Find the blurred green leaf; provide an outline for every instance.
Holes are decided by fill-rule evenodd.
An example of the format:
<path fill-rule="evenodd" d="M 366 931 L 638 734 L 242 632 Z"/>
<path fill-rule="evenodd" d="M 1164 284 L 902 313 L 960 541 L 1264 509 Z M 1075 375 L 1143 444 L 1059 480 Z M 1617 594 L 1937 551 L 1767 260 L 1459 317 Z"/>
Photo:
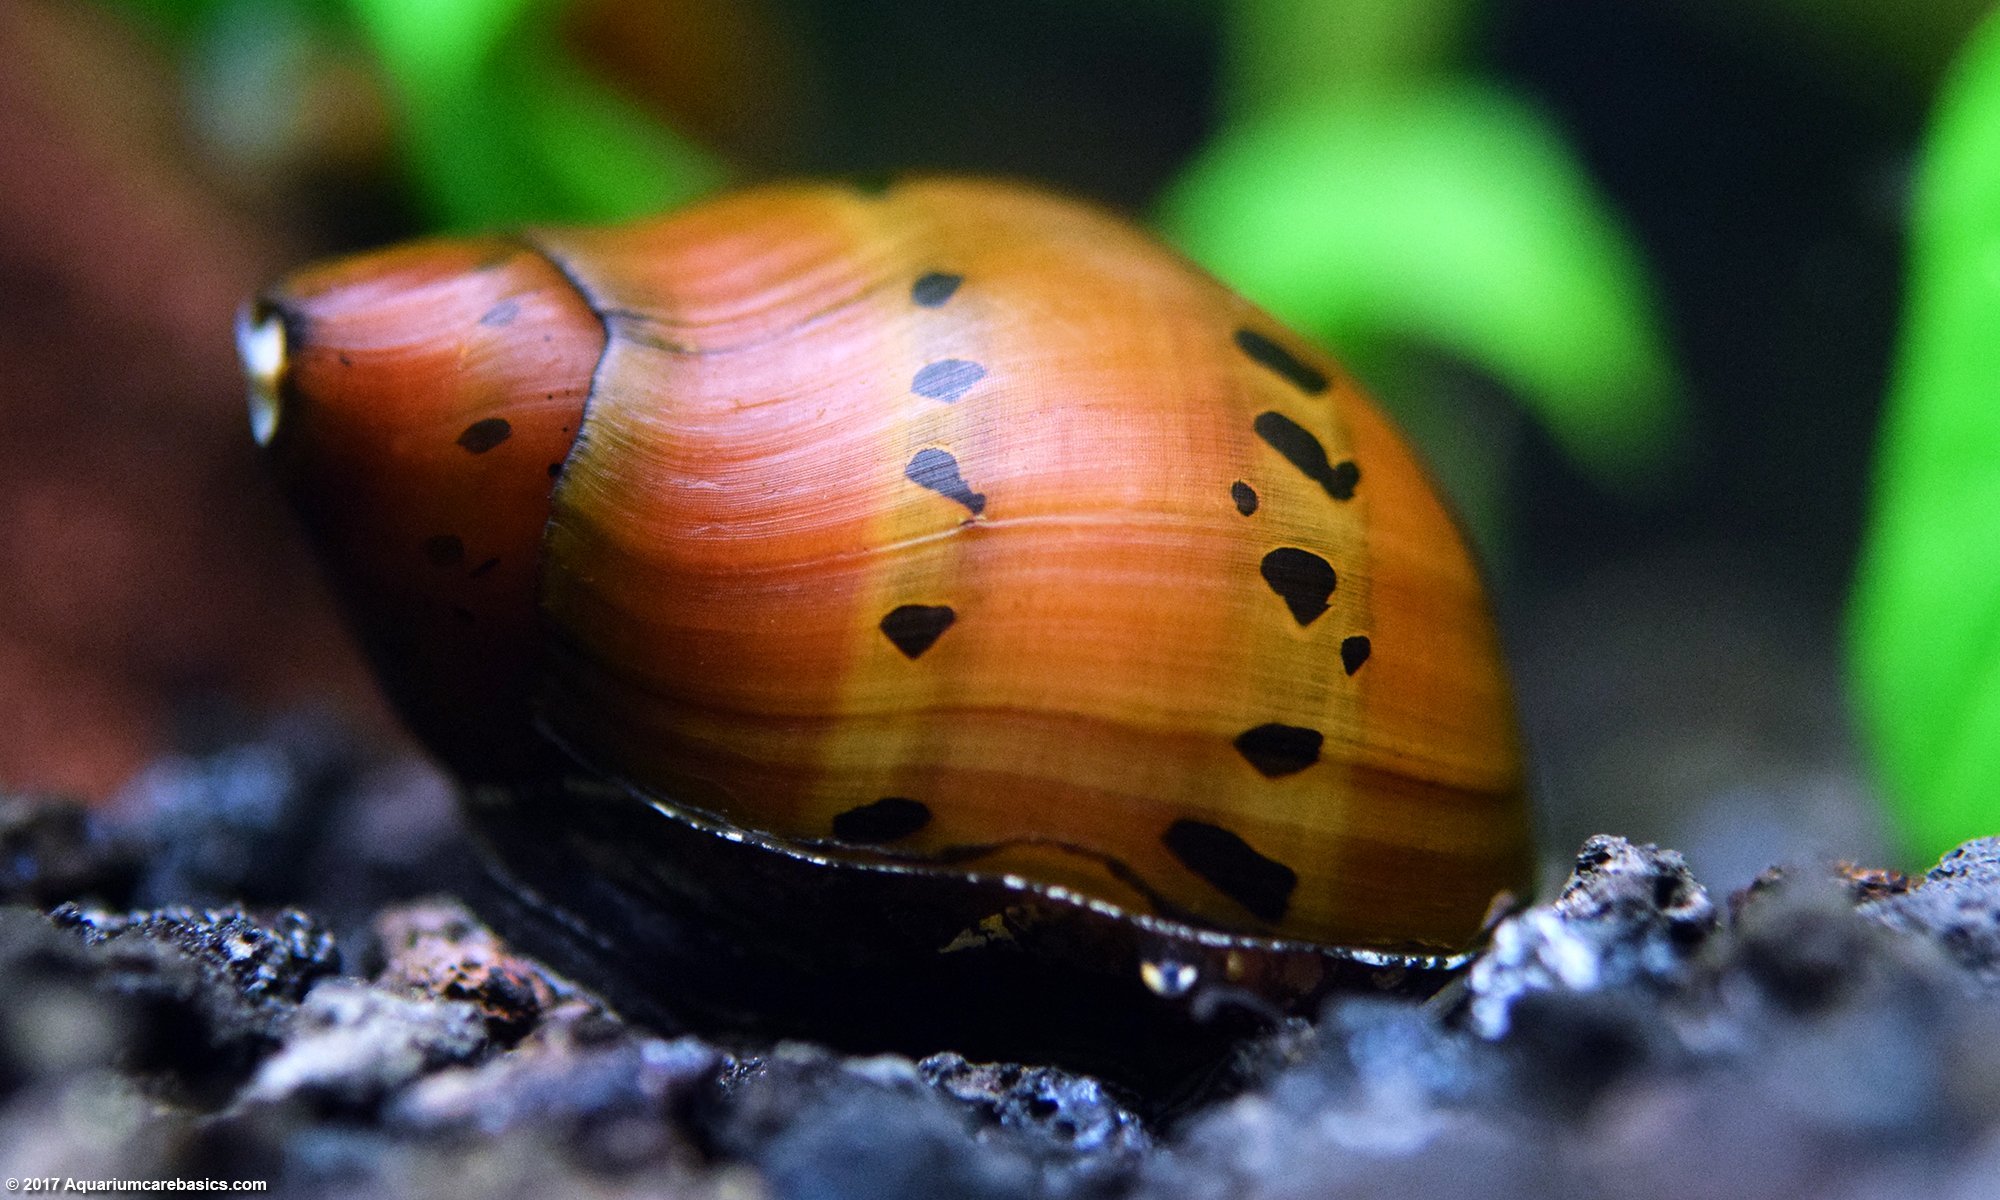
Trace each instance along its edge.
<path fill-rule="evenodd" d="M 412 86 L 449 85 L 452 81 L 473 75 L 490 62 L 506 38 L 522 24 L 522 18 L 545 0 L 348 0 L 357 23 L 366 30 L 379 55 L 398 81 Z"/>
<path fill-rule="evenodd" d="M 1163 227 L 1194 257 L 1274 313 L 1362 362 L 1385 346 L 1416 344 L 1455 354 L 1492 374 L 1525 401 L 1574 460 L 1607 486 L 1640 489 L 1667 467 L 1685 419 L 1638 254 L 1553 127 L 1534 109 L 1495 87 L 1462 83 L 1421 86 L 1283 109 L 1228 129 L 1180 180 L 1163 205 Z"/>
<path fill-rule="evenodd" d="M 1312 101 L 1355 96 L 1396 88 L 1448 71 L 1457 64 L 1479 7 L 1475 0 L 1236 0 L 1226 6 L 1226 86 L 1230 111 L 1246 114 Z"/>
<path fill-rule="evenodd" d="M 1860 715 L 1911 851 L 1920 862 L 1968 838 L 2000 831 L 2000 17 L 1990 17 L 1972 40 L 1948 81 L 1928 137 L 1913 225 L 1910 298 L 1876 466 L 1874 505 L 1850 612 L 1850 657 Z"/>
<path fill-rule="evenodd" d="M 534 148 L 551 193 L 560 197 L 565 220 L 608 221 L 671 208 L 723 184 L 725 176 L 718 160 L 622 99 L 567 58 L 554 54 L 547 43 L 529 43 L 513 71 L 522 101 L 518 119 L 523 138 Z"/>
<path fill-rule="evenodd" d="M 544 0 L 348 0 L 355 18 L 388 71 L 399 102 L 414 173 L 442 223 L 454 229 L 538 221 L 606 221 L 669 208 L 717 186 L 726 174 L 717 160 L 626 101 L 564 57 L 551 23 L 557 4 Z"/>

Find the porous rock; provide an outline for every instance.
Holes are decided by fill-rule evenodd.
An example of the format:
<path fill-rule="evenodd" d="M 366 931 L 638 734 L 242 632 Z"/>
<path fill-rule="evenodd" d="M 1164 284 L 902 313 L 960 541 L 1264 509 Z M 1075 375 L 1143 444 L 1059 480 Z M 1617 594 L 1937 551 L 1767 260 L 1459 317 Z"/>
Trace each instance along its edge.
<path fill-rule="evenodd" d="M 562 993 L 574 992 L 538 965 L 514 954 L 507 945 L 460 904 L 445 899 L 386 908 L 375 920 L 375 932 L 387 962 L 376 978 L 380 985 L 415 995 L 467 1001 L 475 1006 L 496 1038 L 508 1043 L 525 1034 Z"/>
<path fill-rule="evenodd" d="M 569 1001 L 550 1014 L 510 1052 L 432 1074 L 403 1092 L 384 1114 L 390 1127 L 416 1131 L 462 1131 L 491 1135 L 527 1127 L 573 1138 L 608 1120 L 651 1122 L 663 1133 L 671 1133 L 675 1109 L 696 1089 L 712 1081 L 724 1062 L 723 1053 L 696 1038 L 665 1039 L 648 1035 L 580 1001 Z"/>
<path fill-rule="evenodd" d="M 1145 1159 L 1134 1195 L 1147 1198 L 1464 1197 L 1863 1197 L 1890 1193 L 1992 1194 L 1982 1171 L 2000 1123 L 2000 1008 L 1962 987 L 1963 964 L 1921 929 L 1894 931 L 1859 911 L 1848 871 L 1794 870 L 1754 891 L 1726 924 L 1690 888 L 1676 855 L 1592 838 L 1561 898 L 1517 916 L 1511 954 L 1424 1009 L 1377 1000 L 1335 1002 L 1305 1038 L 1293 1033 L 1273 1072 L 1241 1095 L 1192 1114 L 1162 1151 Z M 1504 1022 L 1483 1020 L 1475 1005 L 1482 995 L 1505 997 Z"/>
<path fill-rule="evenodd" d="M 295 1014 L 284 1047 L 264 1061 L 242 1095 L 244 1102 L 263 1103 L 299 1099 L 328 1110 L 366 1110 L 442 1065 L 469 1061 L 489 1045 L 483 1019 L 474 1005 L 461 1001 L 409 998 L 381 988 L 348 980 L 332 980 L 312 990 Z"/>
<path fill-rule="evenodd" d="M 1140 1105 L 1088 1076 L 1036 1064 L 977 1063 L 947 1052 L 919 1060 L 794 1043 L 657 1035 L 505 945 L 455 901 L 390 902 L 397 890 L 367 885 L 346 956 L 316 917 L 221 908 L 0 910 L 0 1161 L 97 1173 L 271 1178 L 282 1195 L 582 1195 L 794 1200 L 958 1196 L 1013 1200 L 1364 1197 L 1863 1197 L 1895 1192 L 1959 1199 L 1987 1195 L 2000 1134 L 2000 999 L 1993 988 L 1993 914 L 2000 897 L 1993 844 L 1969 844 L 1913 885 L 1887 872 L 1798 866 L 1765 875 L 1720 913 L 1672 851 L 1593 837 L 1559 896 L 1502 922 L 1486 959 L 1425 1005 L 1384 997 L 1336 999 L 1315 1019 L 1290 1018 L 1242 1045 L 1223 1070 Z M 21 854 L 87 864 L 107 846 L 83 817 L 37 816 Z M 280 902 L 343 893 L 303 867 L 295 881 L 271 875 Z M 323 829 L 344 827 L 354 795 L 378 783 L 327 790 Z M 147 837 L 211 837 L 216 824 L 192 819 L 153 824 Z M 14 864 L 19 879 L 91 878 L 30 861 Z M 306 857 L 320 863 L 340 839 L 319 837 Z"/>
<path fill-rule="evenodd" d="M 1890 927 L 1932 939 L 1984 989 L 2000 994 L 2000 836 L 1972 840 L 1944 855 L 1916 887 L 1878 899 L 1863 908 L 1864 913 Z"/>
<path fill-rule="evenodd" d="M 1122 1194 L 1147 1139 L 1136 1118 L 1118 1108 L 1096 1082 L 1049 1069 L 979 1068 L 948 1055 L 919 1063 L 894 1055 L 848 1058 L 805 1044 L 785 1043 L 762 1056 L 741 1060 L 721 1080 L 695 1118 L 713 1152 L 757 1165 L 776 1196 L 791 1200 L 893 1200 L 944 1195 L 971 1197 L 1108 1197 Z"/>
<path fill-rule="evenodd" d="M 184 909 L 118 914 L 86 909 L 70 904 L 57 907 L 48 917 L 56 928 L 72 935 L 85 951 L 82 961 L 96 990 L 133 999 L 145 1013 L 144 1034 L 130 1049 L 131 1068 L 155 1075 L 163 1086 L 214 1099 L 233 1086 L 282 1040 L 292 1010 L 314 982 L 337 972 L 340 958 L 333 939 L 307 916 L 291 909 L 265 919 L 234 909 L 199 911 Z"/>
<path fill-rule="evenodd" d="M 1121 1106 L 1097 1080 L 1054 1068 L 970 1062 L 958 1054 L 946 1053 L 929 1057 L 916 1064 L 920 1076 L 933 1087 L 978 1111 L 983 1118 L 1041 1143 L 1052 1157 L 1104 1155 L 1126 1163 L 1150 1149 L 1153 1141 L 1136 1115 Z"/>
<path fill-rule="evenodd" d="M 1588 838 L 1577 856 L 1573 872 L 1555 900 L 1506 919 L 1494 932 L 1490 948 L 1473 966 L 1468 977 L 1470 1026 L 1483 1037 L 1498 1038 L 1508 1033 L 1524 1000 L 1614 992 L 1633 986 L 1664 993 L 1684 981 L 1691 957 L 1715 928 L 1718 914 L 1705 889 L 1693 879 L 1680 853 L 1603 834 Z"/>

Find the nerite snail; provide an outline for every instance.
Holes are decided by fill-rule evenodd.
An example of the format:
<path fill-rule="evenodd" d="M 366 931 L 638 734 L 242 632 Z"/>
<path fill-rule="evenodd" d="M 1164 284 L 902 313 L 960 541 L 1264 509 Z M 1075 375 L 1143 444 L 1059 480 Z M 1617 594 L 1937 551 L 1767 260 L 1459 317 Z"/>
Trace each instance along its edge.
<path fill-rule="evenodd" d="M 905 1033 L 940 1008 L 1070 1005 L 1118 1026 L 1204 981 L 1230 981 L 1283 1005 L 1348 972 L 1447 967 L 1529 881 L 1528 824 L 1508 689 L 1477 574 L 1456 527 L 1398 434 L 1339 369 L 1271 319 L 1141 233 L 1096 210 L 1013 185 L 937 179 L 868 194 L 834 186 L 765 187 L 637 225 L 420 243 L 299 272 L 262 297 L 242 329 L 257 433 L 317 537 L 412 725 L 478 789 L 475 815 L 539 913 L 557 913 L 626 978 L 658 976 L 727 1004 L 788 1006 L 779 992 L 815 980 L 800 1009 L 822 1014 L 867 980 L 885 980 L 850 1017 Z"/>

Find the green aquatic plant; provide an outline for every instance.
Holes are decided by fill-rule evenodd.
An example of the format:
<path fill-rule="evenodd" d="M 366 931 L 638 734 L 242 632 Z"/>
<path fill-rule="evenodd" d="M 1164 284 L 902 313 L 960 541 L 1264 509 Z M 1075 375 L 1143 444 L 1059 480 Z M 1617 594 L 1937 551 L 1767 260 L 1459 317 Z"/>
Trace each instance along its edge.
<path fill-rule="evenodd" d="M 529 220 L 606 221 L 669 208 L 717 185 L 724 177 L 719 162 L 619 96 L 567 57 L 552 30 L 555 6 L 542 0 L 345 0 L 356 25 L 375 51 L 393 85 L 415 175 L 446 227 L 469 227 Z"/>
<path fill-rule="evenodd" d="M 1666 473 L 1686 420 L 1641 255 L 1552 122 L 1509 87 L 1478 79 L 1459 62 L 1477 6 L 1458 0 L 1390 4 L 1382 0 L 1242 0 L 1237 9 L 1229 122 L 1169 191 L 1159 211 L 1167 236 L 1245 294 L 1337 348 L 1417 433 L 1451 423 L 1432 387 L 1395 387 L 1411 354 L 1443 353 L 1499 381 L 1533 413 L 1577 465 L 1612 491 L 1638 492 Z M 1477 464 L 1448 462 L 1468 439 L 1462 436 L 1427 439 L 1476 529 L 1496 521 L 1501 498 L 1462 486 Z"/>
<path fill-rule="evenodd" d="M 2000 17 L 1992 17 L 1973 36 L 1945 85 L 1928 134 L 1913 214 L 1907 308 L 1875 468 L 1873 507 L 1852 598 L 1849 645 L 1852 683 L 1859 717 L 1913 862 L 1925 860 L 1967 838 L 2000 832 Z"/>
<path fill-rule="evenodd" d="M 1530 106 L 1494 87 L 1466 84 L 1434 86 L 1314 107 L 1289 108 L 1239 129 L 1206 155 L 1168 201 L 1166 225 L 1196 258 L 1273 310 L 1364 362 L 1388 343 L 1413 342 L 1448 351 L 1487 369 L 1530 405 L 1574 459 L 1608 484 L 1623 485 L 1663 466 L 1679 427 L 1672 375 L 1636 255 L 1555 134 Z"/>
<path fill-rule="evenodd" d="M 726 172 L 719 160 L 616 92 L 572 57 L 556 28 L 565 0 L 121 0 L 178 47 L 211 136 L 240 141 L 269 136 L 297 100 L 296 68 L 324 47 L 358 47 L 383 83 L 408 177 L 432 227 L 465 229 L 530 221 L 603 221 L 662 210 L 720 185 Z"/>

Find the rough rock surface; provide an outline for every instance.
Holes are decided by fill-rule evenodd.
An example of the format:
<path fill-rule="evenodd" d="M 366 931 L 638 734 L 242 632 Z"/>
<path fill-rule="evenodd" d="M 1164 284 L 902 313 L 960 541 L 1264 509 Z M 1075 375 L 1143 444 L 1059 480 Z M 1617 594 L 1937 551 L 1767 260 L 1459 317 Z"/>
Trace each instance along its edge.
<path fill-rule="evenodd" d="M 164 769 L 104 816 L 17 798 L 0 813 L 0 1174 L 23 1177 L 268 1179 L 275 1195 L 907 1198 L 1678 1197 L 1992 1196 L 2000 1160 L 2000 839 L 1967 844 L 1919 881 L 1829 865 L 1778 870 L 1718 905 L 1672 851 L 1594 836 L 1556 899 L 1509 919 L 1472 971 L 1427 1003 L 1349 997 L 1244 1043 L 1232 1064 L 1165 1106 L 1049 1065 L 847 1055 L 814 1045 L 651 1033 L 509 947 L 443 891 L 469 863 L 441 804 L 399 812 L 391 846 L 358 835 L 406 781 L 296 732 Z M 428 882 L 409 847 L 431 847 L 445 872 Z"/>
<path fill-rule="evenodd" d="M 1987 990 L 2000 994 L 2000 838 L 1985 838 L 1970 842 L 1946 855 L 1924 880 L 1923 886 L 1887 896 L 1868 905 L 1864 911 L 1892 928 L 1931 939 Z"/>

